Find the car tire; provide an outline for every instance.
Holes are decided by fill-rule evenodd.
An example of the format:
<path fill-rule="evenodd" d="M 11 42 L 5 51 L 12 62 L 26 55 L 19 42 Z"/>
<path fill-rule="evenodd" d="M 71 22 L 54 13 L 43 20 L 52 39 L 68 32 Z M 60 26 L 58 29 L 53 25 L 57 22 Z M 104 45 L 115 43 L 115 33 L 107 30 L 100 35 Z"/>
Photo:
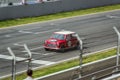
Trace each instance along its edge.
<path fill-rule="evenodd" d="M 62 45 L 60 50 L 63 54 L 65 51 L 65 47 L 63 46 Z"/>
<path fill-rule="evenodd" d="M 44 47 L 45 51 L 49 51 L 49 49 L 45 48 Z"/>

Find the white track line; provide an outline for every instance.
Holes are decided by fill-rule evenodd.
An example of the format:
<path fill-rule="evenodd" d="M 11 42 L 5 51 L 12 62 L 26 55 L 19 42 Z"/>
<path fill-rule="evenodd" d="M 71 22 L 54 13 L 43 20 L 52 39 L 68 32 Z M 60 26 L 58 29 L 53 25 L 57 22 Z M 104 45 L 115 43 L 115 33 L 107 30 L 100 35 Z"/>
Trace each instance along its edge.
<path fill-rule="evenodd" d="M 22 30 L 21 30 L 17 32 L 24 33 L 28 33 L 37 34 L 50 32 L 59 30 L 61 29 L 51 29 L 53 30 L 48 30 L 40 32 L 35 32 Z"/>
<path fill-rule="evenodd" d="M 8 38 L 9 37 L 13 37 L 10 35 L 6 35 L 4 36 Z"/>
<path fill-rule="evenodd" d="M 15 43 L 12 45 L 19 46 L 24 46 L 24 44 Z"/>
<path fill-rule="evenodd" d="M 55 62 L 48 61 L 42 60 L 38 60 L 32 59 L 32 63 L 38 64 L 42 64 L 47 65 L 55 64 Z M 12 60 L 12 56 L 6 55 L 4 55 L 0 54 L 0 58 L 3 59 Z M 17 57 L 16 56 L 16 61 L 21 61 L 26 59 L 27 58 Z"/>
<path fill-rule="evenodd" d="M 61 29 L 54 29 L 45 31 L 41 32 L 37 32 L 33 34 L 37 34 L 49 32 L 60 30 Z"/>
<path fill-rule="evenodd" d="M 20 31 L 17 32 L 24 33 L 34 33 L 29 31 L 20 30 Z"/>
<path fill-rule="evenodd" d="M 120 18 L 119 16 L 107 15 L 106 16 L 106 17 L 111 18 L 117 18 L 115 19 Z"/>
<path fill-rule="evenodd" d="M 45 47 L 41 46 L 39 47 L 38 47 L 30 49 L 30 50 L 34 50 L 43 48 Z"/>
<path fill-rule="evenodd" d="M 32 27 L 34 28 L 24 29 L 25 30 L 32 30 L 41 28 L 43 27 L 36 27 L 38 28 Z"/>

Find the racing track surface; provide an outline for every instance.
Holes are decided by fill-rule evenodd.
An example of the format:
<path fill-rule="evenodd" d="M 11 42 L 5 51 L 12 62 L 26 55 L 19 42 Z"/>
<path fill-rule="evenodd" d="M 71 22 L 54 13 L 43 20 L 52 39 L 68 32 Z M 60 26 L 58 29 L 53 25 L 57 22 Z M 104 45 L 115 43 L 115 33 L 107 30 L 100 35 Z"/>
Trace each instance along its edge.
<path fill-rule="evenodd" d="M 85 51 L 84 49 L 84 54 L 86 54 L 100 50 L 116 46 L 117 44 L 117 36 L 112 27 L 115 26 L 120 30 L 120 10 L 116 11 L 114 11 L 103 13 L 88 15 L 84 16 L 80 16 L 64 19 L 50 21 L 46 22 L 31 24 L 21 26 L 17 27 L 10 28 L 4 29 L 0 29 L 0 76 L 4 76 L 10 74 L 11 72 L 11 59 L 10 55 L 7 50 L 7 47 L 11 47 L 13 51 L 17 57 L 17 60 L 23 59 L 27 57 L 26 53 L 23 47 L 23 44 L 27 44 L 32 53 L 33 58 L 32 65 L 33 68 L 42 66 L 54 64 L 59 61 L 65 60 L 76 57 L 79 55 L 79 51 L 77 50 L 69 50 L 64 53 L 57 52 L 53 51 L 45 51 L 43 48 L 43 44 L 45 39 L 49 38 L 54 31 L 65 30 L 69 30 L 74 31 L 79 34 L 85 44 L 84 43 Z M 17 63 L 17 72 L 22 71 L 27 69 L 27 63 L 25 62 L 20 62 L 22 63 Z"/>

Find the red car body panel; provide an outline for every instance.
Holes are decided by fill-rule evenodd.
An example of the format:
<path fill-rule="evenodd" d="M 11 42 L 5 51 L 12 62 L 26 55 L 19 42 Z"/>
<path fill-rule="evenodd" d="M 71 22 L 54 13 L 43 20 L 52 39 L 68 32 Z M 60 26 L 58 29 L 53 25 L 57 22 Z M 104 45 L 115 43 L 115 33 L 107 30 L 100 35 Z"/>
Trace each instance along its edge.
<path fill-rule="evenodd" d="M 44 47 L 45 49 L 49 49 L 60 50 L 62 48 L 66 49 L 70 48 L 75 47 L 77 46 L 79 41 L 77 39 L 74 35 L 77 34 L 75 32 L 67 31 L 58 31 L 60 32 L 55 32 L 53 33 L 53 37 L 49 38 L 50 39 L 45 40 Z"/>

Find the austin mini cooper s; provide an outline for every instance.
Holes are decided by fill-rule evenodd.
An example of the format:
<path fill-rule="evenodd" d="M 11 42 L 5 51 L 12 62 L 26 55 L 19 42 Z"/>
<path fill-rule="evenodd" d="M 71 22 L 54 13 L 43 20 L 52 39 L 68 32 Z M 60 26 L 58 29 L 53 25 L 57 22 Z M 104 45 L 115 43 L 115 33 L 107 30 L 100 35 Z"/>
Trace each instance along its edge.
<path fill-rule="evenodd" d="M 69 31 L 57 31 L 59 32 L 54 32 L 53 34 L 49 39 L 45 40 L 44 45 L 44 49 L 47 50 L 58 50 L 64 52 L 66 49 L 78 47 L 79 43 L 79 42 L 76 36 L 75 37 L 76 33 L 75 32 Z"/>

